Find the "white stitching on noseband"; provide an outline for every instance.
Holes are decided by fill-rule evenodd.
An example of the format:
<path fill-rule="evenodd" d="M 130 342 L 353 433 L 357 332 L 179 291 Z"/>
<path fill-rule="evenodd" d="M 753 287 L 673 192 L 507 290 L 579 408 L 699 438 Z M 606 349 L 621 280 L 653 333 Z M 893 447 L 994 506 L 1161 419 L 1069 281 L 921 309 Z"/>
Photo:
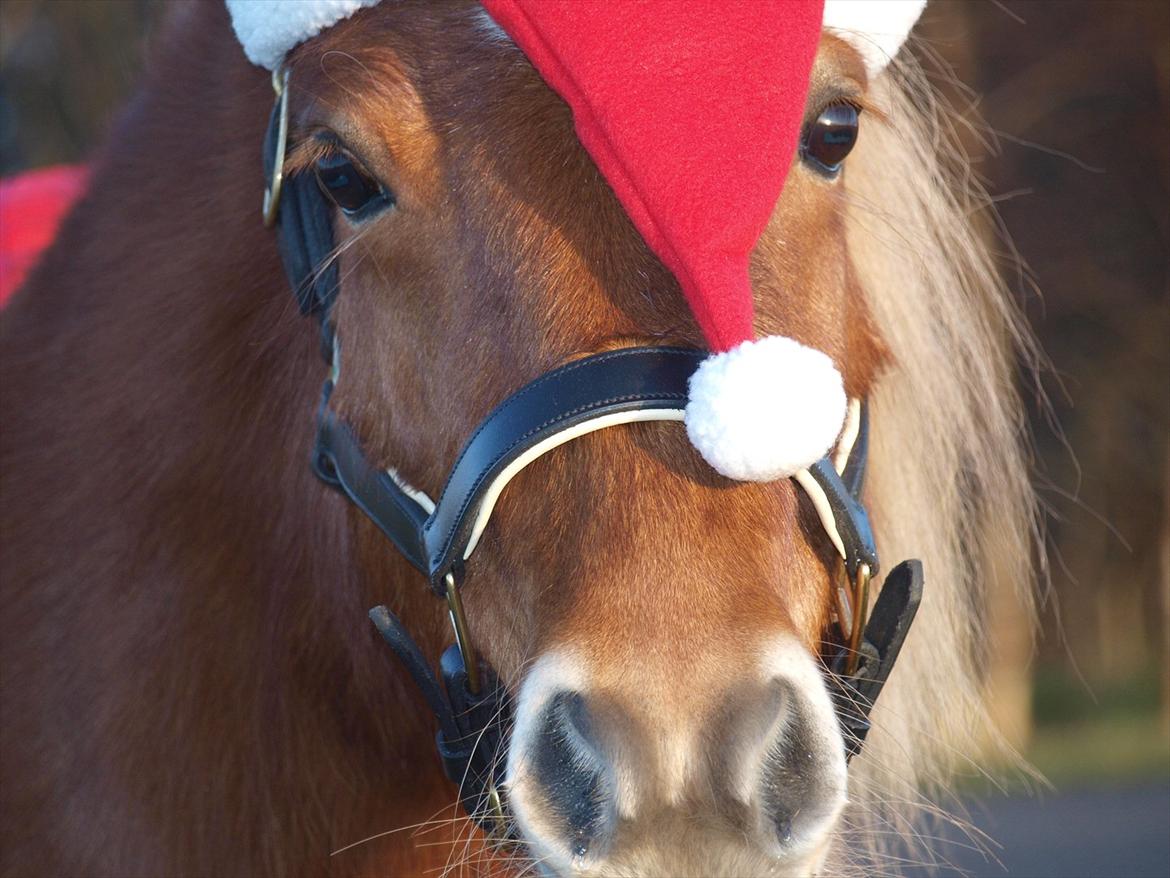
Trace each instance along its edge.
<path fill-rule="evenodd" d="M 844 559 L 846 554 L 844 546 L 836 525 L 836 520 L 824 490 L 807 470 L 800 470 L 793 477 L 803 489 L 812 502 L 824 529 L 839 554 Z"/>
<path fill-rule="evenodd" d="M 849 400 L 846 418 L 836 452 L 833 459 L 834 467 L 839 474 L 843 474 L 859 432 L 860 426 L 861 402 L 857 397 Z"/>
<path fill-rule="evenodd" d="M 409 497 L 413 500 L 429 515 L 433 514 L 436 507 L 434 500 L 424 491 L 413 486 L 404 479 L 394 467 L 388 467 L 385 472 L 396 485 Z"/>
<path fill-rule="evenodd" d="M 464 561 L 471 557 L 488 522 L 500 495 L 509 482 L 529 464 L 558 446 L 584 435 L 611 426 L 635 422 L 684 421 L 684 409 L 645 409 L 612 413 L 585 421 L 573 427 L 553 435 L 535 445 L 505 468 L 493 482 L 485 496 L 476 517 L 470 540 L 464 554 Z"/>
<path fill-rule="evenodd" d="M 793 476 L 810 499 L 826 533 L 841 557 L 845 559 L 846 553 L 831 506 L 823 489 L 806 469 L 802 469 Z M 835 468 L 839 474 L 843 473 L 859 433 L 861 404 L 859 399 L 850 399 L 846 420 L 838 446 L 833 458 Z"/>
<path fill-rule="evenodd" d="M 588 420 L 550 436 L 530 449 L 515 460 L 498 475 L 485 495 L 476 517 L 469 542 L 463 556 L 464 560 L 469 559 L 476 548 L 501 494 L 513 478 L 534 461 L 561 445 L 587 434 L 615 425 L 640 422 L 684 421 L 685 409 L 649 409 L 612 413 Z M 823 527 L 839 554 L 844 557 L 845 551 L 832 510 L 824 491 L 808 471 L 802 469 L 793 476 L 812 502 Z M 852 398 L 849 402 L 846 420 L 838 446 L 833 458 L 835 470 L 842 473 L 858 436 L 860 424 L 860 400 Z M 429 495 L 405 481 L 394 468 L 388 468 L 387 475 L 429 515 L 435 510 L 435 503 Z"/>

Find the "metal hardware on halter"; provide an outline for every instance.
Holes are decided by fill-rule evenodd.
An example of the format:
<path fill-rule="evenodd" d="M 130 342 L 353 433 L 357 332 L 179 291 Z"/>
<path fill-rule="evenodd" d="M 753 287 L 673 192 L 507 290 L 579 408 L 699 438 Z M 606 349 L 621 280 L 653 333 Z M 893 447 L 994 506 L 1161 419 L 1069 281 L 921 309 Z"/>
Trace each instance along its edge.
<path fill-rule="evenodd" d="M 843 561 L 838 564 L 838 581 L 834 586 L 834 611 L 842 643 L 847 645 L 846 673 L 851 674 L 856 672 L 860 656 L 862 634 L 867 624 L 869 601 L 869 587 L 872 577 L 870 565 L 864 562 L 858 564 L 854 576 L 850 577 Z"/>
<path fill-rule="evenodd" d="M 869 586 L 872 575 L 869 565 L 864 562 L 858 565 L 857 571 L 853 579 L 853 613 L 849 635 L 849 653 L 846 669 L 849 674 L 855 673 L 860 655 L 859 651 L 861 643 L 862 633 L 865 628 L 869 601 Z"/>
<path fill-rule="evenodd" d="M 457 644 L 452 644 L 442 654 L 439 665 L 442 684 L 437 679 L 428 661 L 396 615 L 383 605 L 369 611 L 369 617 L 387 645 L 392 649 L 424 697 L 438 724 L 435 742 L 445 776 L 458 787 L 461 801 L 467 813 L 480 824 L 493 840 L 505 841 L 510 832 L 506 806 L 499 785 L 498 775 L 502 768 L 503 735 L 509 724 L 511 707 L 506 689 L 487 667 L 480 669 L 480 693 L 471 693 L 468 678 L 468 668 Z"/>
<path fill-rule="evenodd" d="M 275 93 L 273 112 L 277 120 L 276 138 L 273 167 L 264 192 L 262 208 L 263 223 L 266 228 L 272 228 L 276 222 L 283 185 L 283 168 L 287 146 L 288 128 L 288 70 L 282 65 L 272 71 L 272 86 Z"/>
<path fill-rule="evenodd" d="M 922 599 L 923 581 L 922 563 L 917 560 L 907 560 L 893 568 L 886 577 L 856 649 L 841 649 L 830 663 L 829 688 L 845 743 L 847 760 L 860 751 L 870 728 L 869 714 L 879 696 L 898 657 Z M 851 663 L 855 670 L 848 670 Z"/>
<path fill-rule="evenodd" d="M 492 783 L 488 790 L 486 798 L 487 816 L 491 822 L 491 826 L 488 830 L 488 837 L 498 843 L 506 842 L 510 835 L 510 824 L 500 791 L 496 784 Z"/>
<path fill-rule="evenodd" d="M 457 645 L 460 651 L 467 674 L 467 688 L 472 695 L 477 695 L 481 692 L 478 661 L 470 636 L 463 607 L 461 595 L 454 573 L 447 573 L 445 577 L 445 595 Z"/>

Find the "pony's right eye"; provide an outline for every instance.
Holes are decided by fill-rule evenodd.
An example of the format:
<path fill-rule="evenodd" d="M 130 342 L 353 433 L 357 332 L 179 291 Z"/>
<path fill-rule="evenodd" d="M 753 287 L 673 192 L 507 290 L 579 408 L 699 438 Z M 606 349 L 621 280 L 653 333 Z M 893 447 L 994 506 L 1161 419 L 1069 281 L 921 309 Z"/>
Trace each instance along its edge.
<path fill-rule="evenodd" d="M 383 187 L 345 154 L 328 154 L 317 160 L 314 170 L 319 185 L 324 194 L 349 216 L 363 217 L 380 208 L 393 204 L 393 198 Z"/>
<path fill-rule="evenodd" d="M 823 173 L 834 174 L 855 145 L 858 135 L 860 110 L 849 102 L 834 102 L 823 108 L 805 133 L 801 151 L 806 161 L 811 161 Z"/>

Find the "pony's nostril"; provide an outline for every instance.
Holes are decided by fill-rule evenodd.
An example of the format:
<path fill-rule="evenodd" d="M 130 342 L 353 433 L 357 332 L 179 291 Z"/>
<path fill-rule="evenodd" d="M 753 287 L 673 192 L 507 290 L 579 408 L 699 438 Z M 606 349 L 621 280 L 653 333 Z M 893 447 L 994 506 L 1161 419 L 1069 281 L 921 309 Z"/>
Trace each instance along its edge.
<path fill-rule="evenodd" d="M 792 822 L 791 817 L 785 816 L 783 817 L 774 817 L 774 823 L 777 835 L 782 845 L 790 842 L 792 837 Z"/>
<path fill-rule="evenodd" d="M 598 751 L 589 711 L 584 698 L 578 692 L 564 691 L 552 697 L 541 715 L 531 753 L 533 774 L 548 809 L 573 856 L 579 858 L 587 856 L 606 833 L 612 822 L 612 800 L 607 763 Z"/>
<path fill-rule="evenodd" d="M 815 725 L 801 699 L 785 698 L 784 717 L 778 734 L 765 756 L 760 793 L 764 810 L 776 838 L 782 847 L 798 846 L 817 830 L 839 810 L 843 790 L 829 780 L 835 775 L 834 762 L 839 761 L 839 754 L 832 750 L 826 752 Z"/>

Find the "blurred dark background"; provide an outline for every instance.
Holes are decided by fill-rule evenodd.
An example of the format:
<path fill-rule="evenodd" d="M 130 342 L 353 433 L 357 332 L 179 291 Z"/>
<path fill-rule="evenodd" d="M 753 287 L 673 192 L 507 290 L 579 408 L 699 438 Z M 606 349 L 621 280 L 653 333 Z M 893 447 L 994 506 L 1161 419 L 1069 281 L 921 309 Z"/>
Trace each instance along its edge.
<path fill-rule="evenodd" d="M 1014 644 L 1025 643 L 1008 619 L 998 619 L 1002 649 L 997 706 L 1016 743 L 1029 749 L 1040 768 L 1055 777 L 1170 775 L 1170 653 L 1170 274 L 1170 3 L 1141 0 L 1030 0 L 1026 2 L 934 2 L 920 27 L 926 53 L 937 64 L 939 85 L 972 128 L 961 133 L 1011 243 L 992 236 L 1006 272 L 1052 364 L 1042 378 L 1054 419 L 1038 403 L 1032 407 L 1038 490 L 1048 513 L 1051 584 L 1042 606 L 1042 634 L 1034 662 Z"/>
<path fill-rule="evenodd" d="M 1005 276 L 1031 321 L 1052 364 L 1039 380 L 1052 408 L 1037 404 L 1036 381 L 1021 384 L 1032 405 L 1038 489 L 1047 512 L 1051 573 L 1041 606 L 1041 639 L 1032 647 L 1025 622 L 1006 595 L 994 620 L 995 661 L 989 684 L 993 706 L 1012 741 L 1061 791 L 1139 789 L 1146 798 L 1132 806 L 1170 831 L 1170 719 L 1170 52 L 1170 4 L 1161 0 L 933 0 L 918 30 L 921 52 L 938 85 L 956 108 L 956 128 L 999 212 L 987 221 L 988 237 L 1002 257 Z M 97 146 L 132 89 L 149 39 L 168 9 L 161 0 L 4 0 L 0 5 L 0 175 L 56 163 L 82 161 Z M 1138 866 L 1122 868 L 1114 857 L 1112 870 L 1079 874 L 1144 874 Z M 1013 867 L 1014 874 L 1074 874 L 1032 871 L 1026 865 Z M 1169 854 L 1159 873 L 1170 874 Z"/>

